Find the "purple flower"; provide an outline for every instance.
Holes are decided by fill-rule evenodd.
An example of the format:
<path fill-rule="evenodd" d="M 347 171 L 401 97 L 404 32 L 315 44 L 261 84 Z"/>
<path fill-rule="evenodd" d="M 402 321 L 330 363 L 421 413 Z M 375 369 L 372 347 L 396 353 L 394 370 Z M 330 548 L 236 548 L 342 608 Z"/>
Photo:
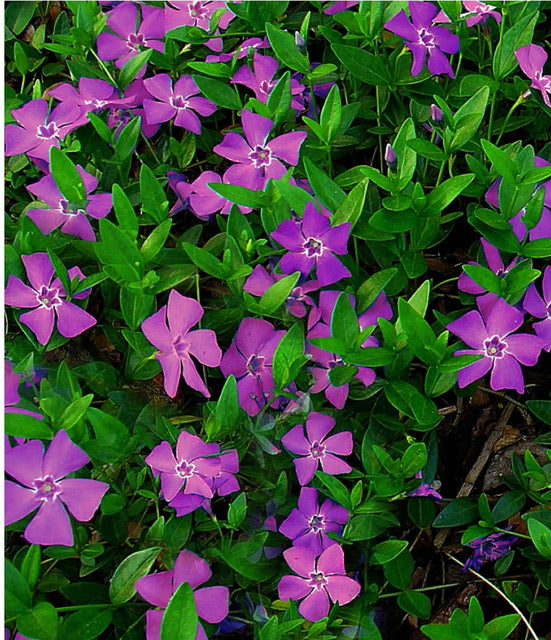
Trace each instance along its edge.
<path fill-rule="evenodd" d="M 14 372 L 11 363 L 7 360 L 5 360 L 4 369 L 4 413 L 18 413 L 28 415 L 42 421 L 43 416 L 39 413 L 22 408 L 14 406 L 20 402 L 20 395 L 18 391 L 20 380 L 20 373 Z"/>
<path fill-rule="evenodd" d="M 411 71 L 412 77 L 420 74 L 424 65 L 426 56 L 428 52 L 428 70 L 434 74 L 448 74 L 453 80 L 454 76 L 452 68 L 444 53 L 453 54 L 459 52 L 459 39 L 457 35 L 450 33 L 445 27 L 433 26 L 438 12 L 438 8 L 428 2 L 420 2 L 413 0 L 409 0 L 408 5 L 411 18 L 411 23 L 408 19 L 403 9 L 384 25 L 386 29 L 404 38 L 406 47 L 413 53 L 413 61 Z"/>
<path fill-rule="evenodd" d="M 219 451 L 219 445 L 212 443 L 206 444 L 197 436 L 182 431 L 178 438 L 176 448 L 176 456 L 175 458 L 170 445 L 166 440 L 157 445 L 144 461 L 156 472 L 161 474 L 161 487 L 164 498 L 169 502 L 174 499 L 180 490 L 185 494 L 193 494 L 210 499 L 214 495 L 208 480 L 218 474 L 221 470 L 221 463 L 219 457 L 214 457 Z"/>
<path fill-rule="evenodd" d="M 170 120 L 174 118 L 174 125 L 188 130 L 198 135 L 201 133 L 201 124 L 195 112 L 203 116 L 209 116 L 216 111 L 216 104 L 203 97 L 193 97 L 200 92 L 190 75 L 183 75 L 177 80 L 172 89 L 172 81 L 169 75 L 163 73 L 144 80 L 145 87 L 158 101 L 145 98 L 143 103 L 146 119 L 149 124 L 156 124 Z"/>
<path fill-rule="evenodd" d="M 219 55 L 208 55 L 205 60 L 207 63 L 214 62 L 227 62 L 233 59 L 237 53 L 237 59 L 241 59 L 247 56 L 250 48 L 257 49 L 270 47 L 267 37 L 262 38 L 254 37 L 244 41 L 236 51 L 226 53 L 222 53 Z"/>
<path fill-rule="evenodd" d="M 182 582 L 187 582 L 192 589 L 197 613 L 200 619 L 208 623 L 217 623 L 222 621 L 228 614 L 229 591 L 227 587 L 217 586 L 197 588 L 211 578 L 212 573 L 206 561 L 190 551 L 184 550 L 177 555 L 173 570 L 160 572 L 142 577 L 136 581 L 136 589 L 142 598 L 151 604 L 162 609 L 149 610 L 146 614 L 146 634 L 147 640 L 159 640 L 161 624 L 165 609 L 172 595 Z M 207 636 L 201 623 L 199 621 L 195 640 L 206 640 Z"/>
<path fill-rule="evenodd" d="M 8 124 L 5 129 L 5 139 L 6 143 L 5 154 L 9 156 L 25 153 L 40 160 L 49 161 L 49 151 L 52 146 L 59 148 L 59 142 L 63 140 L 65 136 L 79 126 L 77 122 L 80 115 L 80 108 L 74 104 L 60 104 L 49 113 L 48 103 L 42 99 L 37 99 L 28 102 L 18 109 L 11 112 L 18 124 Z"/>
<path fill-rule="evenodd" d="M 120 70 L 127 61 L 138 54 L 144 48 L 152 48 L 162 53 L 164 52 L 164 45 L 162 40 L 164 36 L 164 23 L 162 10 L 160 9 L 141 4 L 142 21 L 137 28 L 137 5 L 133 2 L 123 2 L 108 13 L 107 25 L 115 34 L 105 32 L 100 34 L 97 39 L 98 57 L 102 60 L 115 60 L 116 65 Z M 141 78 L 145 72 L 146 63 L 135 77 Z"/>
<path fill-rule="evenodd" d="M 10 274 L 5 292 L 5 305 L 23 308 L 32 308 L 33 310 L 20 315 L 18 320 L 31 329 L 41 344 L 45 345 L 50 338 L 53 330 L 55 320 L 57 316 L 57 328 L 60 334 L 68 338 L 74 337 L 96 324 L 96 319 L 80 307 L 66 300 L 66 294 L 58 277 L 53 280 L 54 268 L 47 253 L 43 252 L 38 252 L 33 254 L 21 256 L 31 287 L 27 286 L 16 276 Z M 67 271 L 70 281 L 77 275 L 80 281 L 85 278 L 79 268 L 75 266 Z M 91 293 L 89 289 L 72 297 L 76 299 L 84 299 Z"/>
<path fill-rule="evenodd" d="M 431 119 L 435 125 L 439 126 L 443 124 L 444 120 L 444 115 L 442 109 L 435 104 L 431 104 L 430 111 L 431 115 Z"/>
<path fill-rule="evenodd" d="M 304 547 L 309 549 L 317 556 L 326 548 L 337 542 L 325 535 L 329 532 L 341 533 L 344 525 L 348 520 L 349 515 L 346 509 L 329 499 L 325 500 L 320 508 L 318 504 L 318 493 L 316 489 L 307 487 L 302 487 L 298 501 L 298 509 L 293 509 L 290 515 L 284 520 L 279 529 L 280 533 L 292 540 L 294 547 Z"/>
<path fill-rule="evenodd" d="M 500 531 L 473 540 L 467 545 L 475 550 L 473 556 L 467 560 L 463 569 L 464 572 L 470 568 L 476 571 L 487 561 L 494 561 L 509 551 L 512 545 L 519 539 L 513 535 L 509 535 Z"/>
<path fill-rule="evenodd" d="M 359 583 L 346 575 L 344 563 L 344 554 L 340 545 L 334 544 L 323 551 L 317 560 L 314 552 L 308 549 L 294 547 L 286 550 L 283 554 L 288 565 L 298 575 L 289 575 L 283 576 L 278 585 L 279 600 L 302 600 L 298 608 L 299 613 L 307 620 L 314 622 L 328 615 L 329 611 L 329 601 L 344 605 L 351 601 L 359 594 L 361 589 Z"/>
<path fill-rule="evenodd" d="M 315 265 L 316 268 L 316 278 L 320 286 L 332 284 L 351 275 L 347 269 L 334 254 L 347 255 L 347 244 L 351 226 L 349 222 L 332 227 L 329 220 L 318 212 L 314 204 L 309 202 L 305 208 L 302 220 L 298 221 L 290 220 L 284 220 L 271 235 L 280 244 L 290 252 L 282 257 L 280 265 L 283 272 L 289 274 L 298 271 L 307 277 Z"/>
<path fill-rule="evenodd" d="M 544 349 L 551 352 L 551 266 L 546 266 L 543 277 L 543 299 L 538 293 L 534 283 L 529 286 L 523 304 L 525 312 L 526 311 L 536 318 L 542 318 L 542 320 L 533 324 L 533 327 L 539 337 L 545 341 Z"/>
<path fill-rule="evenodd" d="M 204 382 L 197 372 L 192 356 L 207 367 L 216 367 L 220 365 L 221 353 L 213 330 L 201 329 L 189 332 L 190 328 L 199 322 L 203 315 L 203 309 L 197 300 L 183 296 L 173 289 L 170 293 L 168 303 L 151 316 L 144 320 L 141 326 L 144 334 L 149 341 L 160 350 L 155 357 L 160 363 L 163 370 L 165 391 L 171 398 L 175 397 L 181 375 L 189 386 L 198 391 L 208 398 L 210 394 Z"/>
<path fill-rule="evenodd" d="M 478 354 L 484 357 L 458 371 L 458 384 L 461 389 L 492 370 L 490 382 L 492 389 L 514 389 L 520 393 L 524 393 L 524 382 L 520 363 L 529 366 L 534 366 L 545 343 L 539 336 L 523 333 L 511 334 L 523 324 L 524 313 L 506 303 L 504 299 L 499 298 L 489 311 L 479 307 L 480 311 L 471 311 L 446 326 L 472 349 L 456 351 L 454 355 L 473 355 Z"/>
<path fill-rule="evenodd" d="M 103 218 L 109 213 L 112 207 L 112 195 L 109 193 L 89 194 L 97 188 L 98 180 L 77 164 L 76 168 L 84 183 L 87 203 L 84 207 L 75 206 L 69 203 L 60 192 L 52 176 L 48 175 L 41 178 L 38 182 L 28 186 L 27 190 L 41 200 L 51 206 L 48 208 L 28 209 L 27 214 L 45 235 L 61 226 L 61 231 L 68 234 L 74 235 L 83 240 L 95 241 L 95 233 L 87 217 L 88 215 L 95 219 Z"/>
<path fill-rule="evenodd" d="M 236 15 L 227 7 L 225 2 L 221 0 L 170 0 L 164 10 L 164 28 L 165 32 L 181 26 L 194 26 L 210 33 L 210 21 L 214 12 L 224 8 L 224 11 L 218 23 L 218 27 L 215 33 L 219 33 L 219 29 L 226 29 L 229 23 Z M 216 51 L 221 51 L 223 46 L 222 38 L 212 38 L 204 44 L 210 49 Z"/>
<path fill-rule="evenodd" d="M 79 469 L 89 462 L 88 456 L 71 441 L 63 429 L 56 433 L 45 454 L 43 444 L 38 440 L 33 440 L 5 451 L 5 469 L 19 484 L 6 480 L 5 491 L 6 506 L 5 511 L 6 524 L 10 524 L 23 518 L 39 507 L 39 511 L 27 525 L 23 534 L 26 540 L 32 544 L 73 546 L 73 537 L 71 523 L 64 504 L 76 520 L 85 522 L 92 518 L 103 496 L 109 488 L 108 484 L 95 480 L 75 478 L 61 479 Z"/>
<path fill-rule="evenodd" d="M 282 437 L 282 444 L 291 452 L 304 457 L 293 459 L 299 484 L 303 486 L 311 481 L 320 462 L 324 472 L 332 475 L 336 475 L 350 472 L 352 467 L 336 456 L 352 454 L 353 445 L 352 434 L 348 430 L 326 437 L 335 425 L 335 421 L 331 416 L 311 411 L 306 420 L 306 436 L 305 438 L 303 425 L 298 424 Z"/>
<path fill-rule="evenodd" d="M 274 124 L 272 120 L 245 110 L 241 111 L 243 131 L 246 139 L 234 132 L 227 133 L 220 144 L 216 145 L 213 149 L 215 153 L 236 163 L 225 172 L 225 179 L 230 183 L 247 187 L 254 190 L 262 190 L 267 178 L 280 179 L 285 175 L 286 169 L 279 159 L 283 160 L 289 164 L 296 165 L 298 161 L 300 147 L 307 135 L 306 132 L 295 131 L 281 135 L 267 142 L 270 133 Z"/>
<path fill-rule="evenodd" d="M 478 0 L 463 0 L 463 6 L 468 12 L 460 15 L 461 18 L 466 17 L 466 24 L 468 28 L 477 24 L 486 25 L 489 20 L 490 16 L 494 17 L 497 23 L 501 22 L 502 17 L 500 13 L 496 11 L 496 7 L 482 2 Z"/>
<path fill-rule="evenodd" d="M 303 318 L 306 314 L 306 305 L 311 306 L 315 303 L 308 294 L 320 288 L 320 283 L 314 280 L 297 284 L 293 289 L 286 300 L 286 308 L 293 316 Z M 268 270 L 261 265 L 257 265 L 244 283 L 244 290 L 256 296 L 263 296 L 266 291 L 276 282 L 285 277 L 285 274 L 280 274 L 276 273 L 272 270 Z M 298 282 L 304 279 L 302 276 Z"/>
<path fill-rule="evenodd" d="M 395 170 L 397 165 L 397 157 L 395 152 L 392 146 L 387 143 L 385 150 L 384 159 L 387 165 L 390 170 Z"/>
<path fill-rule="evenodd" d="M 107 122 L 110 129 L 115 128 L 114 139 L 116 140 L 120 132 L 133 117 L 141 116 L 141 129 L 144 135 L 149 138 L 157 132 L 159 128 L 159 124 L 150 124 L 146 121 L 145 110 L 141 108 L 144 100 L 154 97 L 147 91 L 143 80 L 137 78 L 127 87 L 124 93 L 125 97 L 124 99 L 125 103 L 123 106 L 119 106 L 110 109 Z"/>
<path fill-rule="evenodd" d="M 522 70 L 529 79 L 532 80 L 531 87 L 540 90 L 544 101 L 547 106 L 551 107 L 549 95 L 551 92 L 551 75 L 543 75 L 543 68 L 547 60 L 548 56 L 543 47 L 533 44 L 529 44 L 515 51 L 515 55 L 518 63 Z"/>
<path fill-rule="evenodd" d="M 443 500 L 439 492 L 434 489 L 426 482 L 422 481 L 417 488 L 413 491 L 407 494 L 410 497 L 430 497 L 440 504 Z M 415 478 L 422 479 L 422 471 L 420 471 L 415 474 Z"/>
<path fill-rule="evenodd" d="M 230 83 L 237 83 L 246 86 L 252 90 L 259 101 L 265 104 L 271 91 L 278 81 L 273 78 L 279 67 L 277 60 L 273 57 L 260 55 L 256 49 L 253 56 L 253 60 L 254 74 L 247 65 L 242 66 L 235 74 Z M 291 79 L 291 92 L 292 96 L 301 95 L 305 87 L 295 79 Z M 301 110 L 303 104 L 298 100 L 292 97 L 291 108 Z"/>
<path fill-rule="evenodd" d="M 500 251 L 482 237 L 481 242 L 488 267 L 493 273 L 502 279 L 516 264 L 518 259 L 514 258 L 506 268 L 499 252 Z M 463 270 L 458 279 L 458 286 L 459 290 L 475 295 L 479 295 L 487 291 L 471 279 Z M 479 264 L 471 261 L 467 264 L 474 265 Z"/>
<path fill-rule="evenodd" d="M 345 11 L 359 3 L 359 0 L 337 0 L 331 4 L 323 10 L 323 13 L 329 15 L 333 15 L 339 12 Z"/>
<path fill-rule="evenodd" d="M 276 331 L 271 323 L 264 320 L 252 318 L 244 318 L 229 349 L 224 354 L 220 364 L 220 368 L 225 377 L 232 374 L 236 377 L 240 406 L 250 415 L 256 415 L 264 405 L 272 400 L 273 396 L 274 384 L 272 372 L 272 361 L 276 348 L 285 332 L 281 330 Z M 276 399 L 273 405 L 276 409 L 280 401 Z"/>

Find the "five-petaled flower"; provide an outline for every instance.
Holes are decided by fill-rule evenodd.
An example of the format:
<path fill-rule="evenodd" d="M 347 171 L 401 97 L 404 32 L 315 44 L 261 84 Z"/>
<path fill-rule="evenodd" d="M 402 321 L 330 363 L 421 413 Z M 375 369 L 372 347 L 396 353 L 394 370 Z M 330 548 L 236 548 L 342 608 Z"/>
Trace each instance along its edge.
<path fill-rule="evenodd" d="M 446 28 L 433 25 L 439 9 L 430 3 L 413 0 L 409 0 L 408 5 L 411 18 L 411 23 L 402 9 L 390 20 L 384 24 L 386 29 L 404 38 L 406 47 L 413 53 L 413 61 L 411 71 L 412 77 L 420 74 L 424 65 L 426 56 L 428 52 L 428 70 L 434 74 L 446 74 L 453 79 L 454 75 L 451 65 L 444 54 L 453 54 L 459 52 L 459 40 L 458 36 L 449 32 Z"/>
<path fill-rule="evenodd" d="M 206 329 L 190 330 L 203 316 L 203 309 L 197 300 L 180 295 L 176 290 L 171 290 L 167 305 L 165 305 L 142 323 L 141 328 L 147 339 L 160 350 L 155 356 L 160 363 L 164 374 L 164 387 L 168 396 L 175 397 L 181 375 L 189 386 L 201 393 L 206 397 L 211 396 L 204 382 L 198 373 L 191 356 L 193 356 L 205 366 L 216 367 L 220 364 L 221 354 L 214 331 Z"/>
<path fill-rule="evenodd" d="M 536 335 L 521 333 L 513 334 L 523 323 L 524 313 L 499 298 L 489 310 L 483 308 L 477 302 L 480 311 L 471 311 L 446 326 L 472 349 L 455 351 L 455 355 L 482 355 L 480 359 L 470 364 L 458 372 L 458 385 L 462 388 L 482 377 L 491 370 L 490 384 L 493 390 L 506 389 L 514 389 L 520 393 L 524 393 L 524 381 L 520 363 L 530 366 L 535 365 L 544 346 L 544 340 Z"/>
<path fill-rule="evenodd" d="M 280 600 L 302 600 L 298 608 L 299 613 L 307 620 L 314 622 L 328 615 L 329 611 L 329 601 L 336 602 L 340 605 L 346 604 L 355 598 L 360 592 L 361 588 L 358 582 L 346 575 L 344 563 L 344 553 L 340 545 L 334 544 L 324 550 L 316 561 L 316 554 L 310 549 L 294 547 L 286 550 L 283 554 L 288 565 L 297 575 L 284 575 L 278 585 L 278 592 Z"/>
<path fill-rule="evenodd" d="M 45 454 L 43 443 L 36 439 L 7 450 L 5 454 L 5 469 L 19 484 L 6 480 L 5 491 L 6 509 L 5 516 L 7 525 L 19 520 L 39 508 L 38 512 L 27 525 L 23 534 L 26 540 L 32 544 L 73 546 L 73 535 L 70 520 L 64 504 L 76 520 L 85 522 L 92 518 L 109 486 L 103 482 L 89 479 L 73 478 L 62 479 L 67 475 L 76 471 L 88 463 L 89 459 L 85 452 L 75 445 L 63 429 L 56 433 Z"/>
<path fill-rule="evenodd" d="M 161 609 L 149 610 L 146 614 L 146 632 L 147 640 L 159 640 L 162 620 L 166 608 L 172 595 L 183 582 L 187 582 L 192 589 L 197 614 L 200 619 L 210 623 L 219 623 L 228 615 L 229 591 L 227 587 L 221 586 L 216 586 L 197 588 L 210 579 L 212 573 L 206 561 L 190 551 L 184 550 L 177 555 L 173 570 L 160 572 L 142 577 L 136 581 L 136 589 L 143 599 Z M 206 634 L 200 621 L 197 628 L 196 640 L 206 640 Z"/>
<path fill-rule="evenodd" d="M 460 17 L 465 17 L 467 28 L 478 24 L 485 26 L 489 20 L 491 15 L 499 25 L 502 18 L 501 14 L 497 11 L 495 6 L 487 4 L 478 0 L 463 0 L 463 5 L 467 11 L 467 13 L 461 14 Z"/>
<path fill-rule="evenodd" d="M 228 168 L 224 175 L 225 181 L 255 190 L 263 189 L 267 178 L 280 179 L 285 175 L 286 169 L 280 159 L 291 165 L 297 165 L 300 147 L 307 135 L 304 131 L 293 131 L 274 138 L 268 142 L 268 137 L 274 125 L 273 121 L 244 109 L 241 113 L 243 131 L 245 138 L 234 132 L 227 133 L 220 144 L 216 145 L 213 149 L 215 153 L 236 163 Z"/>
<path fill-rule="evenodd" d="M 293 460 L 299 483 L 303 486 L 312 480 L 320 462 L 324 472 L 333 475 L 347 473 L 351 471 L 350 465 L 336 456 L 352 454 L 353 445 L 352 434 L 348 431 L 340 432 L 327 437 L 328 433 L 335 427 L 335 420 L 330 416 L 316 412 L 310 412 L 306 420 L 306 436 L 305 438 L 303 425 L 298 424 L 282 437 L 282 443 L 289 451 L 302 457 Z"/>
<path fill-rule="evenodd" d="M 473 556 L 466 561 L 463 570 L 465 572 L 470 568 L 476 571 L 487 561 L 495 561 L 510 550 L 511 546 L 517 541 L 518 537 L 499 531 L 490 534 L 487 536 L 474 539 L 467 545 L 475 550 Z"/>
<path fill-rule="evenodd" d="M 293 546 L 309 548 L 317 556 L 326 548 L 337 542 L 327 536 L 327 532 L 341 533 L 344 525 L 348 521 L 349 513 L 346 509 L 329 499 L 325 500 L 321 506 L 318 505 L 318 493 L 316 489 L 308 487 L 302 487 L 298 500 L 298 509 L 293 509 L 290 514 L 280 525 L 279 532 L 293 541 Z"/>
<path fill-rule="evenodd" d="M 531 87 L 540 90 L 544 101 L 547 106 L 551 108 L 551 102 L 549 96 L 551 92 L 551 75 L 543 75 L 543 68 L 547 60 L 548 56 L 543 47 L 533 44 L 529 44 L 515 51 L 515 55 L 518 63 L 522 70 L 531 81 L 532 79 Z"/>
<path fill-rule="evenodd" d="M 33 254 L 21 256 L 31 287 L 25 284 L 16 276 L 10 274 L 5 292 L 5 305 L 34 310 L 20 314 L 19 320 L 32 330 L 40 344 L 46 345 L 51 336 L 56 316 L 58 332 L 62 335 L 71 339 L 96 324 L 96 319 L 84 310 L 75 304 L 66 300 L 66 293 L 61 284 L 59 278 L 52 279 L 54 275 L 54 268 L 47 253 L 39 252 Z M 79 268 L 75 266 L 67 271 L 70 281 L 76 276 L 81 280 L 85 278 Z M 84 299 L 90 294 L 88 289 L 72 296 L 76 299 Z"/>
<path fill-rule="evenodd" d="M 316 278 L 320 286 L 328 285 L 350 276 L 350 272 L 334 254 L 346 255 L 351 225 L 347 222 L 332 227 L 328 218 L 318 212 L 313 202 L 309 202 L 306 206 L 301 220 L 283 220 L 272 234 L 272 238 L 289 251 L 281 259 L 280 265 L 283 272 L 288 274 L 298 271 L 306 276 L 310 274 L 312 267 L 316 266 Z"/>
<path fill-rule="evenodd" d="M 148 124 L 156 124 L 168 121 L 174 118 L 174 125 L 188 130 L 198 135 L 201 133 L 201 123 L 195 112 L 203 116 L 211 116 L 216 110 L 216 104 L 205 98 L 196 96 L 200 91 L 190 75 L 183 75 L 172 85 L 172 80 L 168 74 L 161 73 L 144 80 L 145 89 L 157 100 L 146 98 L 142 101 Z"/>

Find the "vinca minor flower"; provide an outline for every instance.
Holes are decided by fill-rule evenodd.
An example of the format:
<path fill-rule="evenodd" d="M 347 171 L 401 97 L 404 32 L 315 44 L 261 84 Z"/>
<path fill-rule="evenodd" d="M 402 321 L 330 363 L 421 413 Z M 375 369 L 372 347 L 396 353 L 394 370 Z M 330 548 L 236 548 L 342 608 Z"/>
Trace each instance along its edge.
<path fill-rule="evenodd" d="M 513 535 L 509 535 L 503 532 L 499 531 L 486 536 L 474 539 L 467 545 L 475 550 L 473 556 L 466 561 L 463 570 L 465 572 L 470 568 L 476 571 L 487 561 L 495 561 L 510 550 L 511 546 L 519 539 Z"/>
<path fill-rule="evenodd" d="M 551 102 L 549 96 L 551 92 L 551 75 L 543 75 L 543 68 L 547 60 L 548 56 L 543 47 L 533 44 L 529 44 L 515 51 L 515 55 L 518 63 L 522 70 L 531 81 L 532 79 L 531 87 L 540 90 L 544 101 L 547 106 L 551 108 Z"/>
<path fill-rule="evenodd" d="M 73 546 L 73 535 L 70 521 L 64 504 L 76 520 L 85 522 L 92 518 L 109 486 L 104 482 L 88 479 L 72 478 L 62 479 L 67 475 L 79 469 L 88 463 L 89 459 L 85 452 L 75 445 L 64 430 L 58 430 L 45 453 L 43 444 L 38 440 L 33 440 L 5 451 L 5 469 L 19 484 L 6 480 L 5 491 L 5 514 L 6 524 L 10 524 L 19 520 L 39 508 L 36 514 L 26 527 L 23 536 L 30 544 Z"/>
<path fill-rule="evenodd" d="M 7 360 L 5 360 L 4 367 L 4 413 L 18 413 L 28 415 L 39 420 L 43 419 L 42 414 L 19 407 L 13 406 L 20 402 L 20 395 L 18 391 L 20 380 L 20 373 L 14 372 L 11 363 Z"/>
<path fill-rule="evenodd" d="M 460 17 L 466 17 L 466 24 L 468 28 L 477 24 L 485 25 L 491 16 L 495 19 L 498 24 L 501 22 L 502 17 L 500 13 L 496 11 L 496 7 L 482 2 L 479 0 L 463 0 L 463 5 L 467 12 L 468 13 L 461 14 Z"/>
<path fill-rule="evenodd" d="M 534 283 L 529 286 L 523 304 L 524 310 L 533 316 L 542 320 L 534 323 L 533 327 L 539 337 L 543 339 L 545 343 L 544 348 L 547 352 L 551 350 L 551 266 L 547 266 L 544 270 L 542 287 L 543 289 L 543 297 L 539 295 Z"/>

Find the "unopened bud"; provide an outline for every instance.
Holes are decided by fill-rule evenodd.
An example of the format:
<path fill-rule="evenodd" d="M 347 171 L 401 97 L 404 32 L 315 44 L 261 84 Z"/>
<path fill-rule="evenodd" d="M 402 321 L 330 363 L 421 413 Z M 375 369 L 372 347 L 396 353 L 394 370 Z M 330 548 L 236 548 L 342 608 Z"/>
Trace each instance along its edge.
<path fill-rule="evenodd" d="M 388 168 L 392 170 L 396 168 L 397 164 L 397 157 L 391 145 L 387 144 L 386 146 L 384 158 Z"/>
<path fill-rule="evenodd" d="M 432 121 L 437 125 L 441 125 L 444 121 L 444 115 L 442 109 L 435 104 L 431 104 L 430 110 L 431 116 Z"/>
<path fill-rule="evenodd" d="M 522 93 L 520 97 L 521 101 L 528 101 L 530 98 L 532 94 L 532 93 L 529 89 Z"/>
<path fill-rule="evenodd" d="M 295 31 L 295 45 L 298 51 L 302 53 L 305 53 L 307 49 L 305 41 L 301 34 L 297 31 Z"/>

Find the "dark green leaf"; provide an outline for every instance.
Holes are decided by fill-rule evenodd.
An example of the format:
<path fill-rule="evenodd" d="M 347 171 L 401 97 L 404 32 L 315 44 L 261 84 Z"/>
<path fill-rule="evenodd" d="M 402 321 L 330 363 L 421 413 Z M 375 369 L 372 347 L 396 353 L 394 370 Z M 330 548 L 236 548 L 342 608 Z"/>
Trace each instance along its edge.
<path fill-rule="evenodd" d="M 367 309 L 373 304 L 384 289 L 384 288 L 392 279 L 398 271 L 398 269 L 394 267 L 390 267 L 376 272 L 365 281 L 362 284 L 359 288 L 356 295 L 357 301 L 357 308 L 359 313 L 363 313 Z"/>
<path fill-rule="evenodd" d="M 363 209 L 367 192 L 368 179 L 362 181 L 351 190 L 335 212 L 331 219 L 332 225 L 335 226 L 347 222 L 351 222 L 351 229 L 353 229 L 360 217 Z"/>
<path fill-rule="evenodd" d="M 195 640 L 198 631 L 198 617 L 193 592 L 191 587 L 187 582 L 183 582 L 178 587 L 171 597 L 162 618 L 160 629 L 160 640 Z"/>
<path fill-rule="evenodd" d="M 34 640 L 56 640 L 57 636 L 57 620 L 58 616 L 55 608 L 50 602 L 38 602 L 32 610 L 19 615 L 17 618 L 17 628 L 21 635 Z"/>
<path fill-rule="evenodd" d="M 453 116 L 454 122 L 454 132 L 451 140 L 450 151 L 455 152 L 466 144 L 476 133 L 483 119 L 489 96 L 490 90 L 488 86 L 483 86 L 468 100 L 461 106 Z"/>
<path fill-rule="evenodd" d="M 121 89 L 125 89 L 136 77 L 139 72 L 147 63 L 153 52 L 153 49 L 148 48 L 127 60 L 127 61 L 122 68 L 118 80 L 118 84 Z"/>
<path fill-rule="evenodd" d="M 496 48 L 493 59 L 493 73 L 497 81 L 501 80 L 517 67 L 517 62 L 514 53 L 515 51 L 532 42 L 534 29 L 540 13 L 536 9 L 514 24 L 506 31 L 501 42 Z"/>
<path fill-rule="evenodd" d="M 262 208 L 266 203 L 266 197 L 264 193 L 256 191 L 237 185 L 221 183 L 209 183 L 207 186 L 224 198 L 225 198 L 236 204 L 249 207 L 256 209 Z"/>
<path fill-rule="evenodd" d="M 89 640 L 93 640 L 102 634 L 107 628 L 111 622 L 113 615 L 111 610 L 98 608 L 84 609 L 71 614 L 65 618 L 61 631 L 60 640 Z"/>
<path fill-rule="evenodd" d="M 352 507 L 350 495 L 344 484 L 338 479 L 332 475 L 321 471 L 316 471 L 315 476 L 323 485 L 322 491 L 335 501 L 350 511 L 352 510 Z"/>
<path fill-rule="evenodd" d="M 52 437 L 52 429 L 43 421 L 25 414 L 8 412 L 4 415 L 4 430 L 7 435 L 31 439 L 35 438 L 48 439 Z"/>
<path fill-rule="evenodd" d="M 401 540 L 393 539 L 381 542 L 374 546 L 372 550 L 373 557 L 372 558 L 372 564 L 384 564 L 392 560 L 402 553 L 407 548 L 408 544 L 407 540 Z"/>
<path fill-rule="evenodd" d="M 164 191 L 152 170 L 147 165 L 142 164 L 140 171 L 140 193 L 142 204 L 142 210 L 151 216 L 155 222 L 159 223 L 165 220 L 168 216 L 168 203 Z"/>
<path fill-rule="evenodd" d="M 32 597 L 31 592 L 26 580 L 10 561 L 6 559 L 5 564 L 4 584 L 5 592 L 5 613 L 6 617 L 11 617 L 30 611 L 32 604 Z"/>
<path fill-rule="evenodd" d="M 399 595 L 397 601 L 401 609 L 410 614 L 419 618 L 428 619 L 431 614 L 431 602 L 428 596 L 423 593 L 411 590 L 407 590 Z"/>
<path fill-rule="evenodd" d="M 477 284 L 485 290 L 500 295 L 502 288 L 502 279 L 489 269 L 477 264 L 467 264 L 462 267 L 464 272 Z"/>
<path fill-rule="evenodd" d="M 546 559 L 551 560 L 551 529 L 542 522 L 533 518 L 528 518 L 527 523 L 528 531 L 536 548 Z"/>
<path fill-rule="evenodd" d="M 112 603 L 117 604 L 121 604 L 127 602 L 135 595 L 136 591 L 135 584 L 136 580 L 148 574 L 161 550 L 160 547 L 152 547 L 135 552 L 127 556 L 123 560 L 117 567 L 110 581 L 109 594 Z"/>
<path fill-rule="evenodd" d="M 453 499 L 439 514 L 434 521 L 433 526 L 438 528 L 460 526 L 471 523 L 477 519 L 478 515 L 478 510 L 477 503 L 470 498 L 466 497 Z"/>
<path fill-rule="evenodd" d="M 212 276 L 225 280 L 231 275 L 228 268 L 217 258 L 207 251 L 191 244 L 183 241 L 182 246 L 194 264 L 195 264 L 202 270 Z"/>
<path fill-rule="evenodd" d="M 280 341 L 274 353 L 272 370 L 274 382 L 276 389 L 282 389 L 295 379 L 299 369 L 305 363 L 304 352 L 304 331 L 302 325 L 297 323 L 288 330 Z"/>
<path fill-rule="evenodd" d="M 114 184 L 112 188 L 113 205 L 117 221 L 121 229 L 125 231 L 133 241 L 136 239 L 138 234 L 138 220 L 133 207 L 130 202 L 126 194 L 119 184 Z"/>
<path fill-rule="evenodd" d="M 331 337 L 345 344 L 350 346 L 355 344 L 360 332 L 357 316 L 349 297 L 349 294 L 342 292 L 338 297 L 331 316 Z"/>
<path fill-rule="evenodd" d="M 294 39 L 292 35 L 283 31 L 270 23 L 266 22 L 265 27 L 265 31 L 270 43 L 271 47 L 275 53 L 278 60 L 288 67 L 303 74 L 308 74 L 310 70 L 310 66 L 307 58 L 299 52 L 295 45 Z"/>
<path fill-rule="evenodd" d="M 304 164 L 307 176 L 311 187 L 314 193 L 319 199 L 323 205 L 333 212 L 337 211 L 339 207 L 345 199 L 346 195 L 344 191 L 334 182 L 330 179 L 328 175 L 315 164 L 307 157 L 304 157 Z"/>
<path fill-rule="evenodd" d="M 216 104 L 217 106 L 234 110 L 240 110 L 242 107 L 239 97 L 235 90 L 229 86 L 227 82 L 223 82 L 202 76 L 193 75 L 192 78 L 200 90 L 202 95 Z"/>
<path fill-rule="evenodd" d="M 85 203 L 86 195 L 86 190 L 83 181 L 74 164 L 67 155 L 53 145 L 50 149 L 50 169 L 56 185 L 59 189 L 71 207 L 72 204 L 81 206 Z"/>
<path fill-rule="evenodd" d="M 551 400 L 527 400 L 526 405 L 531 412 L 540 420 L 547 425 L 551 425 Z"/>
<path fill-rule="evenodd" d="M 351 46 L 336 44 L 331 44 L 332 48 L 336 56 L 350 73 L 361 81 L 374 86 L 387 86 L 391 84 L 390 74 L 381 57 L 376 56 L 364 50 Z"/>
<path fill-rule="evenodd" d="M 262 312 L 269 314 L 273 313 L 284 303 L 291 293 L 295 286 L 300 276 L 299 271 L 282 278 L 269 287 L 262 297 L 259 302 L 259 307 Z"/>

